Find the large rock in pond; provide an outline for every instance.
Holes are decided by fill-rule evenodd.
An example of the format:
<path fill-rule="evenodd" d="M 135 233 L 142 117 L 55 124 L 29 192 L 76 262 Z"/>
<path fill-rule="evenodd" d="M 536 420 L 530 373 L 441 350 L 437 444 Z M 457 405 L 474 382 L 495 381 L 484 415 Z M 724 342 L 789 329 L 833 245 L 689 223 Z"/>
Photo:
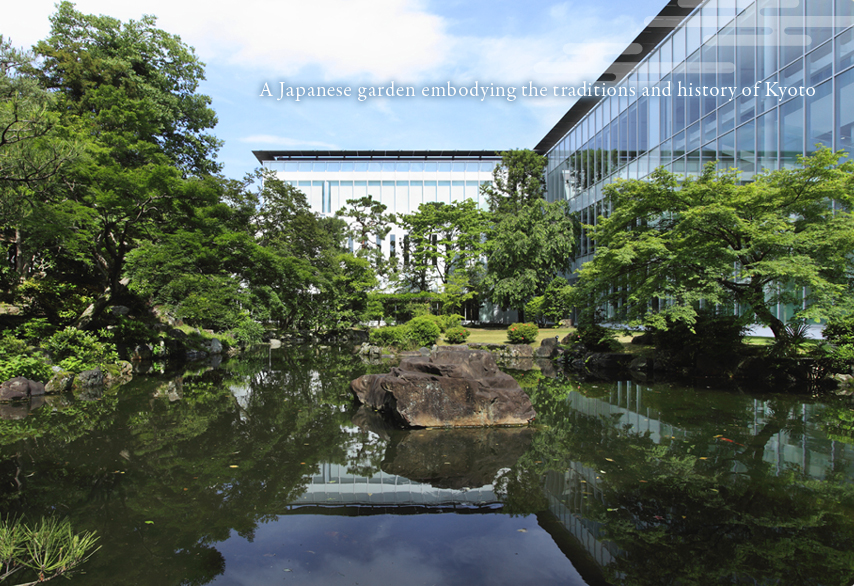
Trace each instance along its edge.
<path fill-rule="evenodd" d="M 0 401 L 4 402 L 11 401 L 24 401 L 32 397 L 40 396 L 45 394 L 45 387 L 43 383 L 22 377 L 14 377 L 0 384 Z"/>
<path fill-rule="evenodd" d="M 428 356 L 406 357 L 390 373 L 365 375 L 351 382 L 351 390 L 359 401 L 372 408 L 399 419 L 406 425 L 412 427 L 460 427 L 514 425 L 526 425 L 536 414 L 527 395 L 513 378 L 499 370 L 490 352 L 458 347 L 439 347 Z"/>

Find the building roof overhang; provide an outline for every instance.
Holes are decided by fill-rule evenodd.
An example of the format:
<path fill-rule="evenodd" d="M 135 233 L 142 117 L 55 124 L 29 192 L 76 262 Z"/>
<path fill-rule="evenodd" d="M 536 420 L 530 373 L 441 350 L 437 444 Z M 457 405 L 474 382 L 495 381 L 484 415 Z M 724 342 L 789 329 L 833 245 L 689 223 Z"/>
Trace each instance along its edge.
<path fill-rule="evenodd" d="M 484 159 L 495 160 L 501 158 L 501 151 L 495 150 L 326 150 L 254 150 L 253 153 L 260 163 L 279 161 L 308 160 L 339 160 L 344 158 L 354 160 L 431 160 Z"/>
<path fill-rule="evenodd" d="M 703 0 L 670 0 L 659 13 L 596 81 L 597 84 L 612 85 L 620 82 L 645 58 L 656 48 L 658 44 L 701 4 Z M 541 140 L 533 150 L 540 154 L 545 154 L 590 111 L 603 99 L 603 97 L 580 97 L 560 120 Z"/>

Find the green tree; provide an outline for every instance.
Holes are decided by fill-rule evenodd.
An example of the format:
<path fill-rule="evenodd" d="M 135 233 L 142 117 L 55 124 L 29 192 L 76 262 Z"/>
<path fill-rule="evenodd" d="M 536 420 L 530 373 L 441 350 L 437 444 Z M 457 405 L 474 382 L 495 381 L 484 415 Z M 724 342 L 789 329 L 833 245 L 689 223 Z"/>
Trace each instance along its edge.
<path fill-rule="evenodd" d="M 481 186 L 481 192 L 487 199 L 490 211 L 500 215 L 515 214 L 523 210 L 527 205 L 539 200 L 544 199 L 546 190 L 545 180 L 546 158 L 529 149 L 522 149 L 502 152 L 502 163 L 496 166 L 493 172 L 493 183 Z"/>
<path fill-rule="evenodd" d="M 80 129 L 77 136 L 83 143 L 83 155 L 64 173 L 60 202 L 74 218 L 78 237 L 87 243 L 89 258 L 100 274 L 102 290 L 109 288 L 113 296 L 120 291 L 126 255 L 142 240 L 148 240 L 159 231 L 169 231 L 183 224 L 193 207 L 214 202 L 218 192 L 204 179 L 219 168 L 212 158 L 220 142 L 205 132 L 217 122 L 208 97 L 195 92 L 203 76 L 203 64 L 179 38 L 156 28 L 154 16 L 124 23 L 108 17 L 81 14 L 69 2 L 62 2 L 51 19 L 51 36 L 34 47 L 40 61 L 34 73 L 57 98 L 56 108 L 68 126 Z"/>
<path fill-rule="evenodd" d="M 789 335 L 786 326 L 773 309 L 779 302 L 795 306 L 794 318 L 807 319 L 829 318 L 852 310 L 850 279 L 854 265 L 854 217 L 851 213 L 854 163 L 838 161 L 845 155 L 824 149 L 802 160 L 801 167 L 760 174 L 753 183 L 741 185 L 735 173 L 716 173 L 711 163 L 697 179 L 687 178 L 681 184 L 675 175 L 658 168 L 648 181 L 624 181 L 605 187 L 614 212 L 588 229 L 597 246 L 594 260 L 582 267 L 574 296 L 577 305 L 621 307 L 629 323 L 642 323 L 662 330 L 677 321 L 692 325 L 702 302 L 742 313 L 769 327 L 779 341 Z"/>
<path fill-rule="evenodd" d="M 488 228 L 487 214 L 478 208 L 474 200 L 465 200 L 448 204 L 441 202 L 432 202 L 421 204 L 416 212 L 400 217 L 401 226 L 408 232 L 410 248 L 404 260 L 403 274 L 407 285 L 418 290 L 427 290 L 432 282 L 438 282 L 444 289 L 455 297 L 465 296 L 470 293 L 470 288 L 480 277 L 484 263 L 485 235 Z"/>
<path fill-rule="evenodd" d="M 396 220 L 395 214 L 386 214 L 387 206 L 369 196 L 346 200 L 347 207 L 343 208 L 336 213 L 336 218 L 346 218 L 348 227 L 345 236 L 353 240 L 354 252 L 357 257 L 368 259 L 379 274 L 384 274 L 389 265 L 383 258 L 380 244 L 390 232 Z"/>
<path fill-rule="evenodd" d="M 18 279 L 29 274 L 38 255 L 52 249 L 58 234 L 68 236 L 72 227 L 63 212 L 50 206 L 54 195 L 51 189 L 56 182 L 58 174 L 77 153 L 76 146 L 60 123 L 58 114 L 53 111 L 54 97 L 42 87 L 32 72 L 33 58 L 31 54 L 17 50 L 0 35 L 0 230 L 8 231 L 12 241 L 9 256 Z"/>

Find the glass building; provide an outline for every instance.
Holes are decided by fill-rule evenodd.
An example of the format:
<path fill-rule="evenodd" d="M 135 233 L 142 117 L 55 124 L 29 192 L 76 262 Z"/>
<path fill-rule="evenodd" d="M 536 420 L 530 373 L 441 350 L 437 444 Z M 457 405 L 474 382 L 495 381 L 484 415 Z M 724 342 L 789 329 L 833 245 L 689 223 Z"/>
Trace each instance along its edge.
<path fill-rule="evenodd" d="M 608 213 L 602 187 L 618 179 L 642 179 L 659 166 L 682 176 L 698 174 L 705 163 L 716 161 L 719 168 L 737 168 L 746 182 L 763 169 L 777 169 L 797 165 L 797 156 L 812 153 L 818 144 L 852 152 L 854 119 L 854 4 L 851 0 L 711 0 L 701 2 L 670 1 L 597 82 L 600 96 L 581 97 L 534 149 L 548 157 L 547 180 L 549 199 L 567 198 L 583 224 L 596 224 L 598 217 Z M 593 258 L 594 243 L 583 234 L 573 270 Z"/>
<path fill-rule="evenodd" d="M 480 191 L 481 186 L 492 182 L 494 167 L 502 160 L 498 151 L 427 151 L 340 151 L 289 150 L 285 151 L 252 151 L 259 162 L 267 169 L 274 171 L 277 177 L 306 193 L 311 210 L 321 215 L 332 215 L 345 206 L 348 199 L 356 199 L 369 195 L 387 206 L 387 212 L 399 215 L 416 212 L 422 203 L 433 202 L 451 203 L 468 199 L 475 201 L 485 210 L 489 204 Z M 399 225 L 392 225 L 392 231 L 378 244 L 385 258 L 396 257 L 405 263 L 408 255 L 408 236 Z M 489 303 L 483 303 L 477 316 L 466 316 L 477 321 L 512 323 L 517 313 L 513 310 L 505 312 Z"/>
<path fill-rule="evenodd" d="M 421 203 L 434 202 L 450 203 L 471 198 L 486 210 L 487 203 L 480 193 L 481 184 L 491 183 L 493 170 L 502 157 L 495 151 L 339 151 L 291 150 L 287 151 L 252 151 L 264 168 L 274 171 L 280 179 L 296 187 L 306 194 L 311 210 L 322 215 L 332 215 L 346 205 L 346 200 L 359 198 L 369 195 L 387 206 L 387 212 L 399 215 L 416 212 Z M 406 235 L 395 225 L 390 233 L 380 245 L 385 256 L 397 253 Z"/>

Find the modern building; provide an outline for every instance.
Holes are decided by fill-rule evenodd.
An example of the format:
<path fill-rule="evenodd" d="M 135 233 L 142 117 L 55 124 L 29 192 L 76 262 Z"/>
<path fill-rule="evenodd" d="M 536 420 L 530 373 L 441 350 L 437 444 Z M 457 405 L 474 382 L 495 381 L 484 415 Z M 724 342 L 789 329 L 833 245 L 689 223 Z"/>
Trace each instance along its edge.
<path fill-rule="evenodd" d="M 534 149 L 548 158 L 547 179 L 549 199 L 567 198 L 583 224 L 593 224 L 604 211 L 603 187 L 619 179 L 642 179 L 659 166 L 682 175 L 698 174 L 705 163 L 716 160 L 719 168 L 738 168 L 743 180 L 750 180 L 758 171 L 794 166 L 798 156 L 814 152 L 817 144 L 852 151 L 854 122 L 854 3 L 849 0 L 709 0 L 705 2 L 679 0 L 669 2 L 597 82 L 602 95 L 580 98 Z M 574 268 L 592 259 L 595 245 L 584 236 Z"/>
<path fill-rule="evenodd" d="M 487 203 L 480 193 L 481 186 L 492 181 L 493 170 L 502 157 L 495 151 L 336 151 L 291 150 L 287 151 L 252 151 L 264 168 L 274 171 L 278 178 L 298 188 L 307 195 L 311 210 L 322 215 L 333 215 L 345 206 L 348 199 L 356 199 L 369 195 L 387 206 L 387 212 L 398 215 L 414 213 L 422 203 L 433 202 L 450 203 L 472 198 L 485 208 Z M 391 232 L 380 244 L 384 256 L 399 254 L 402 249 L 405 235 L 399 226 L 394 226 Z"/>
<path fill-rule="evenodd" d="M 398 215 L 414 213 L 422 203 L 433 202 L 451 203 L 467 199 L 475 200 L 485 210 L 488 203 L 479 190 L 482 185 L 492 183 L 494 167 L 502 159 L 498 151 L 475 150 L 423 151 L 381 151 L 377 150 L 351 151 L 284 150 L 280 151 L 252 151 L 259 162 L 267 169 L 274 171 L 278 178 L 298 188 L 307 195 L 311 210 L 322 215 L 332 215 L 346 206 L 347 199 L 356 199 L 369 195 L 387 206 L 387 212 Z M 400 226 L 393 226 L 391 232 L 379 244 L 384 257 L 395 256 L 403 261 L 408 244 L 407 235 Z M 515 321 L 515 311 L 502 312 L 488 304 L 481 309 L 479 321 Z"/>
<path fill-rule="evenodd" d="M 548 157 L 547 178 L 548 200 L 567 199 L 583 224 L 595 224 L 605 210 L 604 186 L 618 179 L 643 179 L 659 166 L 681 175 L 698 175 L 706 163 L 716 161 L 720 169 L 737 168 L 746 182 L 762 170 L 796 166 L 797 156 L 812 153 L 818 144 L 854 152 L 854 1 L 843 0 L 671 0 L 600 77 L 586 96 L 580 98 L 533 149 Z M 477 198 L 480 184 L 489 181 L 498 154 L 490 151 L 255 151 L 260 162 L 308 193 L 314 210 L 332 214 L 348 197 L 371 193 L 398 214 L 414 211 L 421 202 Z M 584 234 L 572 270 L 593 258 L 594 243 Z M 388 253 L 403 235 L 394 231 L 382 249 Z M 778 316 L 786 322 L 794 308 L 778 306 Z"/>

